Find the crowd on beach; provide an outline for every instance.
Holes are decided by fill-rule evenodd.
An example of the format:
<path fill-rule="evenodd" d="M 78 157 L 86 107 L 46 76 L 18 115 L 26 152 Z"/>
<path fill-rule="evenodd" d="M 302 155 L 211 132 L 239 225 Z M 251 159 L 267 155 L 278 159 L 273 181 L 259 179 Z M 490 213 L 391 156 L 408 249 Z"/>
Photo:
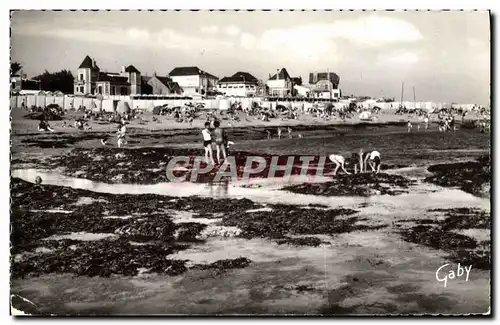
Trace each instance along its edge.
<path fill-rule="evenodd" d="M 319 119 L 327 120 L 334 119 L 338 116 L 343 120 L 351 118 L 358 112 L 361 120 L 374 120 L 381 109 L 375 106 L 370 109 L 364 109 L 354 103 L 342 106 L 335 106 L 330 103 L 303 103 L 295 107 L 289 102 L 286 106 L 274 102 L 268 107 L 257 101 L 253 101 L 250 105 L 244 106 L 238 101 L 234 101 L 227 110 L 223 111 L 204 110 L 204 103 L 186 103 L 182 106 L 172 107 L 165 105 L 154 107 L 152 122 L 161 122 L 164 116 L 179 123 L 189 123 L 192 127 L 194 118 L 205 118 L 209 126 L 205 126 L 204 141 L 208 141 L 209 130 L 214 132 L 218 161 L 221 155 L 226 158 L 228 148 L 224 130 L 220 136 L 222 121 L 226 121 L 227 126 L 231 127 L 239 122 L 242 114 L 246 121 L 252 123 L 252 119 L 264 121 L 281 118 L 282 121 L 293 119 L 299 119 L 306 114 Z M 127 143 L 126 139 L 127 125 L 132 120 L 147 122 L 143 115 L 145 111 L 138 109 L 129 109 L 122 112 L 106 112 L 102 110 L 89 109 L 82 105 L 78 109 L 71 107 L 69 111 L 77 111 L 83 113 L 83 116 L 78 117 L 72 122 L 63 122 L 62 128 L 75 128 L 83 131 L 92 130 L 90 121 L 97 121 L 101 123 L 117 123 L 116 135 L 118 148 Z M 408 110 L 404 107 L 400 107 L 395 114 L 408 114 L 407 131 L 412 133 L 414 125 L 409 117 L 417 118 L 416 129 L 428 129 L 434 113 L 439 132 L 455 131 L 457 127 L 455 116 L 461 116 L 463 126 L 468 111 L 455 108 L 436 110 L 431 112 L 421 109 Z M 43 113 L 39 120 L 38 131 L 55 132 L 54 128 L 50 126 L 47 118 L 48 114 L 64 114 L 57 105 L 52 104 L 44 108 L 31 107 L 30 111 Z M 489 131 L 489 123 L 486 117 L 487 112 L 482 108 L 481 113 L 484 117 L 473 122 L 475 127 L 479 128 L 481 132 Z M 281 127 L 277 127 L 276 132 L 278 140 L 282 138 L 283 131 Z M 208 161 L 214 158 L 206 145 L 204 145 Z M 292 130 L 290 126 L 286 128 L 288 138 L 292 138 Z M 272 130 L 266 130 L 268 140 L 272 138 Z M 104 145 L 108 145 L 109 136 L 100 142 Z M 302 138 L 302 134 L 298 134 L 298 138 Z"/>

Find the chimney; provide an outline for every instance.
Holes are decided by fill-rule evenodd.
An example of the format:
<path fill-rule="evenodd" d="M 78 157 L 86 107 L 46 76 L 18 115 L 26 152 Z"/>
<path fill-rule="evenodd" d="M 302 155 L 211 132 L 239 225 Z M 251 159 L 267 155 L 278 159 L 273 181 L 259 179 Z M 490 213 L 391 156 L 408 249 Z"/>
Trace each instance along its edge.
<path fill-rule="evenodd" d="M 153 74 L 153 77 L 156 77 L 156 70 Z"/>
<path fill-rule="evenodd" d="M 122 66 L 121 68 L 121 72 L 124 73 L 125 71 L 125 66 Z"/>
<path fill-rule="evenodd" d="M 94 58 L 93 60 L 93 68 L 97 67 L 96 66 L 96 62 Z"/>

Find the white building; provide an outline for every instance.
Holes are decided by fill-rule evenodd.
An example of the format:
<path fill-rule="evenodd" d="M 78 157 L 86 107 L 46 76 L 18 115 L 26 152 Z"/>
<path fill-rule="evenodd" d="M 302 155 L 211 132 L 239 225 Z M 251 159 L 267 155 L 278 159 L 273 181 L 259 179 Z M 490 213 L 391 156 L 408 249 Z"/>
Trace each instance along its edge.
<path fill-rule="evenodd" d="M 293 89 L 294 88 L 297 94 L 297 96 L 302 97 L 309 97 L 310 92 L 311 94 L 311 89 L 307 87 L 304 86 L 294 85 Z"/>
<path fill-rule="evenodd" d="M 246 72 L 238 72 L 233 75 L 229 77 L 225 77 L 218 81 L 217 90 L 227 96 L 246 97 L 252 97 L 256 95 L 258 86 L 258 79 L 252 75 Z"/>
<path fill-rule="evenodd" d="M 91 94 L 112 95 L 130 95 L 141 94 L 141 74 L 139 70 L 132 65 L 122 67 L 120 73 L 102 72 L 94 60 L 87 55 L 77 70 L 77 75 L 74 81 L 74 94 L 77 95 Z"/>
<path fill-rule="evenodd" d="M 341 92 L 339 87 L 340 77 L 336 73 L 330 72 L 320 72 L 318 73 L 310 73 L 309 78 L 309 84 L 311 85 L 313 97 L 318 98 L 335 99 L 339 99 L 341 96 Z"/>
<path fill-rule="evenodd" d="M 176 67 L 170 72 L 169 76 L 174 82 L 178 83 L 186 94 L 199 94 L 204 95 L 208 91 L 212 91 L 216 90 L 218 78 L 202 70 L 197 67 Z"/>
<path fill-rule="evenodd" d="M 291 96 L 293 87 L 292 79 L 285 68 L 283 68 L 268 79 L 267 84 L 269 91 L 269 96 L 273 96 L 282 97 Z"/>

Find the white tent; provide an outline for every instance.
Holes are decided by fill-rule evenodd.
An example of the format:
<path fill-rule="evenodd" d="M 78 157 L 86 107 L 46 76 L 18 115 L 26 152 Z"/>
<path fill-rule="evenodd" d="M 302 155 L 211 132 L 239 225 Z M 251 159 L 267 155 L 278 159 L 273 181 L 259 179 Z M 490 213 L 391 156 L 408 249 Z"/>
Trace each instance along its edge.
<path fill-rule="evenodd" d="M 117 112 L 121 114 L 128 113 L 132 112 L 131 111 L 131 109 L 128 103 L 129 102 L 124 101 L 120 101 L 117 106 Z"/>

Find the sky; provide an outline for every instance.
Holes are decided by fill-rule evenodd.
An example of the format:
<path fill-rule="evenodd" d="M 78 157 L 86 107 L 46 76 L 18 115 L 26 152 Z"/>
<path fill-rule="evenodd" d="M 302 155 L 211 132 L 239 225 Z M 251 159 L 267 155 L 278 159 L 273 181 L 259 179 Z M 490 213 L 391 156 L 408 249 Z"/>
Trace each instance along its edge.
<path fill-rule="evenodd" d="M 46 70 L 51 72 L 69 68 L 74 74 L 86 55 L 92 56 L 103 71 L 118 72 L 123 65 L 134 65 L 144 75 L 166 75 L 177 66 L 196 66 L 218 77 L 230 76 L 238 71 L 245 71 L 264 81 L 279 68 L 286 68 L 292 77 L 301 76 L 306 83 L 310 72 L 336 72 L 340 77 L 340 86 L 343 94 L 394 97 L 399 101 L 404 81 L 403 100 L 413 100 L 413 88 L 416 101 L 437 101 L 489 105 L 490 89 L 490 21 L 488 12 L 458 11 L 441 12 L 433 11 L 251 11 L 162 11 L 19 11 L 11 13 L 11 61 L 20 62 L 28 76 L 34 76 Z"/>

